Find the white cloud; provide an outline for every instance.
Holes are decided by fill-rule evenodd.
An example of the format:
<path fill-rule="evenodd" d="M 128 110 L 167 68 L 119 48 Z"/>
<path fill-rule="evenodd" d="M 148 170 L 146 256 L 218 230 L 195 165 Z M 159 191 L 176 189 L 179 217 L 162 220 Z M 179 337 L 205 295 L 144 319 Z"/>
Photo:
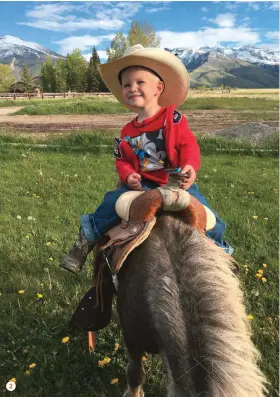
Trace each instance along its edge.
<path fill-rule="evenodd" d="M 259 44 L 258 47 L 268 49 L 272 49 L 279 52 L 279 45 L 277 44 Z"/>
<path fill-rule="evenodd" d="M 279 40 L 279 31 L 270 31 L 265 34 L 265 35 L 268 39 L 275 40 Z"/>
<path fill-rule="evenodd" d="M 157 7 L 153 8 L 149 8 L 145 9 L 145 12 L 148 13 L 155 13 L 170 9 L 169 7 L 162 7 L 156 8 Z"/>
<path fill-rule="evenodd" d="M 100 58 L 101 59 L 106 60 L 108 56 L 107 57 L 107 52 L 105 51 L 99 50 L 101 51 L 97 51 Z"/>
<path fill-rule="evenodd" d="M 198 48 L 206 46 L 212 47 L 222 45 L 222 43 L 235 43 L 239 45 L 252 44 L 260 43 L 260 38 L 258 33 L 251 29 L 239 27 L 237 28 L 206 28 L 202 30 L 194 32 L 182 32 L 162 31 L 156 32 L 161 38 L 161 48 L 176 48 L 180 47 L 193 48 Z"/>
<path fill-rule="evenodd" d="M 254 9 L 252 10 L 258 11 L 260 8 L 260 4 L 256 2 L 249 2 L 248 5 L 248 7 Z"/>
<path fill-rule="evenodd" d="M 221 27 L 233 27 L 235 23 L 235 15 L 230 13 L 223 13 L 225 14 L 221 14 L 217 15 L 215 19 L 211 19 L 211 21 Z"/>
<path fill-rule="evenodd" d="M 208 8 L 204 7 L 202 7 L 201 10 L 203 12 L 207 12 L 208 10 Z"/>
<path fill-rule="evenodd" d="M 80 3 L 64 2 L 58 3 L 33 4 L 26 12 L 27 21 L 19 22 L 18 24 L 46 30 L 67 32 L 76 31 L 80 29 L 99 29 L 116 31 L 124 27 L 125 23 L 130 22 L 129 18 L 136 14 L 142 6 L 142 3 L 132 2 L 82 2 Z"/>
<path fill-rule="evenodd" d="M 277 1 L 273 1 L 275 2 L 271 2 L 270 6 L 269 4 L 269 9 L 278 11 L 280 8 L 280 3 Z"/>
<path fill-rule="evenodd" d="M 58 21 L 46 20 L 42 21 L 28 22 L 21 22 L 17 24 L 23 25 L 41 29 L 54 31 L 61 32 L 61 31 L 66 32 L 70 32 L 75 31 L 81 29 L 93 29 L 114 30 L 118 30 L 124 26 L 124 21 L 118 20 L 91 20 L 82 19 L 74 21 L 69 20 L 62 23 Z"/>
<path fill-rule="evenodd" d="M 100 50 L 102 51 L 97 51 L 99 56 L 100 60 L 107 60 L 107 55 L 106 51 L 104 51 Z M 83 57 L 88 61 L 89 61 L 92 54 L 91 52 L 87 53 L 83 53 Z"/>
<path fill-rule="evenodd" d="M 58 51 L 57 52 L 63 55 L 65 55 L 68 53 L 72 52 L 74 48 L 79 48 L 82 52 L 91 50 L 93 46 L 97 46 L 101 44 L 102 42 L 106 41 L 110 41 L 114 38 L 114 34 L 108 34 L 110 35 L 98 36 L 92 36 L 88 35 L 80 36 L 71 36 L 65 39 L 59 41 L 55 41 L 54 43 L 59 45 L 60 46 Z"/>
<path fill-rule="evenodd" d="M 224 6 L 225 8 L 225 9 L 229 10 L 233 10 L 239 7 L 240 3 L 229 1 L 231 2 L 225 2 Z"/>

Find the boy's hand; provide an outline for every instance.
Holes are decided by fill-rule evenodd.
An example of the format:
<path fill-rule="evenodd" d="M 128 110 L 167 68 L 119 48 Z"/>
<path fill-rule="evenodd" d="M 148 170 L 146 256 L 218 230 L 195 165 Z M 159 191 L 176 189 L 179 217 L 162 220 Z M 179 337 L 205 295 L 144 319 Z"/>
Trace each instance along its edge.
<path fill-rule="evenodd" d="M 196 179 L 196 172 L 192 166 L 190 165 L 186 165 L 181 171 L 181 173 L 184 173 L 189 172 L 190 176 L 189 178 L 183 179 L 180 185 L 180 188 L 184 190 L 186 190 L 193 184 Z"/>
<path fill-rule="evenodd" d="M 129 174 L 126 181 L 127 186 L 133 190 L 142 190 L 142 186 L 140 182 L 141 180 L 141 175 L 135 172 L 134 172 L 130 174 Z"/>

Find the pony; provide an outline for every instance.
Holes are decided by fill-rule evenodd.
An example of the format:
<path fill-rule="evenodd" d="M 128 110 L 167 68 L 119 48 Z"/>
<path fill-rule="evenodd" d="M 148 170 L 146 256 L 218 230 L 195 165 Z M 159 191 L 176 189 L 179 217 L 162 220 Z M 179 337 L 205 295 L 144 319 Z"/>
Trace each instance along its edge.
<path fill-rule="evenodd" d="M 234 272 L 235 264 L 234 260 L 220 248 L 213 244 L 199 231 L 168 214 L 158 216 L 157 222 L 146 241 L 129 255 L 118 274 L 117 309 L 129 358 L 126 374 L 128 387 L 123 397 L 144 397 L 142 386 L 145 376 L 142 360 L 143 353 L 160 354 L 165 365 L 168 377 L 167 397 L 263 397 L 267 392 L 266 387 L 267 381 L 257 364 L 261 356 L 251 340 L 252 335 L 244 304 L 243 294 L 237 277 Z"/>

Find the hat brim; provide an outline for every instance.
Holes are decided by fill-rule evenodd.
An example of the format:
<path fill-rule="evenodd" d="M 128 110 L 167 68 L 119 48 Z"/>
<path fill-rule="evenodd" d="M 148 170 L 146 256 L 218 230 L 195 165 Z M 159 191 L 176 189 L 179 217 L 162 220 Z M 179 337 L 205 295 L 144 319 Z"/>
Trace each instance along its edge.
<path fill-rule="evenodd" d="M 157 48 L 143 48 L 145 49 L 138 50 L 128 55 L 107 63 L 98 65 L 98 69 L 102 78 L 109 89 L 119 102 L 120 102 L 125 106 L 133 110 L 134 108 L 125 103 L 122 94 L 122 88 L 118 78 L 119 72 L 125 68 L 135 66 L 142 66 L 154 70 L 163 80 L 165 88 L 159 99 L 159 106 L 168 106 L 173 104 L 177 107 L 183 103 L 186 99 L 189 87 L 189 78 L 187 70 L 182 61 L 173 54 L 167 51 Z"/>

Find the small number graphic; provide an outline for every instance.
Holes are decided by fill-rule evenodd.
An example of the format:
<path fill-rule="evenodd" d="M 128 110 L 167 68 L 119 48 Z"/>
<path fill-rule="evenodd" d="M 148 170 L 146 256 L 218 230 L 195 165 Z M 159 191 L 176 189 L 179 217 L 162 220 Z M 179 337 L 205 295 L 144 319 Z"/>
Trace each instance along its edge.
<path fill-rule="evenodd" d="M 9 391 L 14 391 L 16 388 L 16 383 L 12 381 L 9 381 L 6 385 L 6 389 Z"/>

